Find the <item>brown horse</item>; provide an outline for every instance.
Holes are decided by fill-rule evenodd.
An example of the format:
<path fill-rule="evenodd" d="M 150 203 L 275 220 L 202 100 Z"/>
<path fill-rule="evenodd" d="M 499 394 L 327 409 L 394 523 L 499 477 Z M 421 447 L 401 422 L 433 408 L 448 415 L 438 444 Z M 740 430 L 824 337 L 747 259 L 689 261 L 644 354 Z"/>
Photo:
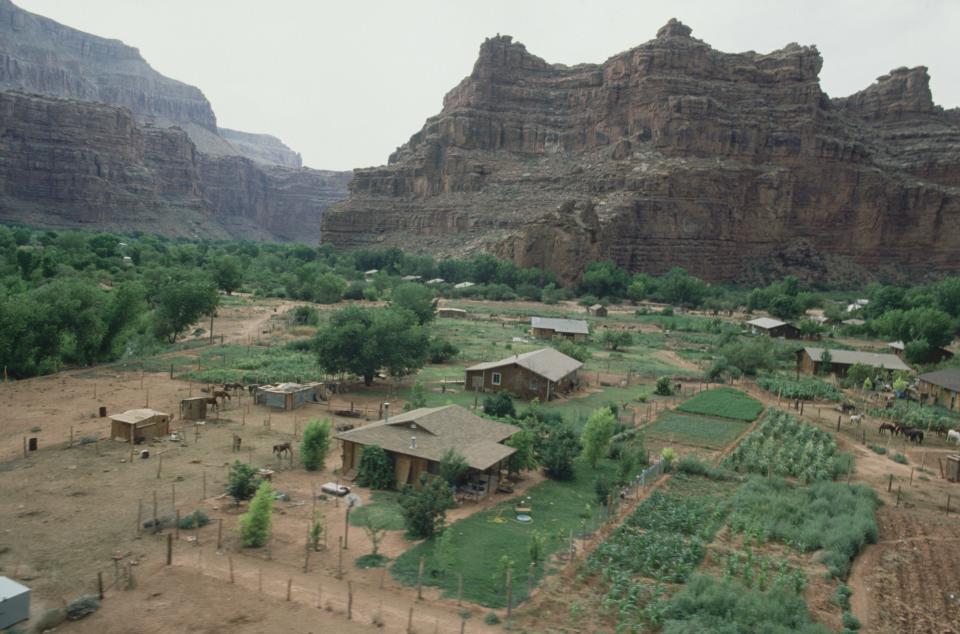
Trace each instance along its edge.
<path fill-rule="evenodd" d="M 242 437 L 236 434 L 233 434 L 233 444 L 232 448 L 234 452 L 240 451 L 242 443 Z"/>
<path fill-rule="evenodd" d="M 240 390 L 241 390 L 245 387 L 244 384 L 238 383 L 225 383 L 222 390 L 235 393 Z"/>
<path fill-rule="evenodd" d="M 273 445 L 273 454 L 279 458 L 277 459 L 282 458 L 284 453 L 289 453 L 292 457 L 292 447 L 290 442 L 284 442 L 277 444 Z"/>
<path fill-rule="evenodd" d="M 214 396 L 212 397 L 206 397 L 205 400 L 207 406 L 218 410 L 219 404 L 218 399 Z"/>
<path fill-rule="evenodd" d="M 213 399 L 220 399 L 223 403 L 227 400 L 232 400 L 230 395 L 228 391 L 222 390 L 213 390 Z"/>
<path fill-rule="evenodd" d="M 879 427 L 878 433 L 883 436 L 885 431 L 890 431 L 893 435 L 896 430 L 896 426 L 890 423 L 881 423 Z"/>

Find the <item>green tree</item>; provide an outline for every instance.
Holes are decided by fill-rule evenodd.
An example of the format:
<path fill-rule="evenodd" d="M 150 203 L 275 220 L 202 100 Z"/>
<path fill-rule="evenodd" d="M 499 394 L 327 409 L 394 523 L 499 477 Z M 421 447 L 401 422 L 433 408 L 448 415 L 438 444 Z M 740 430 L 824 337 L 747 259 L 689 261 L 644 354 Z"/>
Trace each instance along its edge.
<path fill-rule="evenodd" d="M 309 471 L 315 471 L 323 469 L 330 442 L 331 424 L 329 420 L 313 420 L 308 423 L 303 432 L 300 452 L 303 465 Z"/>
<path fill-rule="evenodd" d="M 584 273 L 580 285 L 582 294 L 590 294 L 600 297 L 620 298 L 625 296 L 630 279 L 628 273 L 609 260 L 591 262 Z"/>
<path fill-rule="evenodd" d="M 193 276 L 170 280 L 161 287 L 156 295 L 155 328 L 157 335 L 173 343 L 188 327 L 196 322 L 202 317 L 212 315 L 215 311 L 219 301 L 215 286 L 210 280 L 201 277 Z"/>
<path fill-rule="evenodd" d="M 430 363 L 437 364 L 444 363 L 459 354 L 459 349 L 452 343 L 444 339 L 437 337 L 432 337 L 429 344 L 428 355 Z"/>
<path fill-rule="evenodd" d="M 658 298 L 665 302 L 679 306 L 700 306 L 707 294 L 708 288 L 705 282 L 688 274 L 683 268 L 678 267 L 671 270 L 657 281 L 657 292 Z"/>
<path fill-rule="evenodd" d="M 803 314 L 803 308 L 796 297 L 788 295 L 780 295 L 773 298 L 770 302 L 767 308 L 771 315 L 780 319 L 793 319 Z"/>
<path fill-rule="evenodd" d="M 604 506 L 608 505 L 613 488 L 609 480 L 606 476 L 602 475 L 597 477 L 594 484 L 594 492 L 598 503 Z"/>
<path fill-rule="evenodd" d="M 380 545 L 386 533 L 386 527 L 383 521 L 375 519 L 372 514 L 366 514 L 362 527 L 368 538 L 371 544 L 372 552 L 371 554 L 377 558 Z"/>
<path fill-rule="evenodd" d="M 873 373 L 872 369 L 867 365 L 859 363 L 855 363 L 849 367 L 845 379 L 845 383 L 850 386 L 861 386 Z"/>
<path fill-rule="evenodd" d="M 313 298 L 317 303 L 326 304 L 333 304 L 339 302 L 342 298 L 347 286 L 346 281 L 339 276 L 332 273 L 326 273 L 319 276 L 316 280 L 313 287 Z"/>
<path fill-rule="evenodd" d="M 314 344 L 321 368 L 329 373 L 351 372 L 363 378 L 366 385 L 371 385 L 378 370 L 385 369 L 395 376 L 404 376 L 424 366 L 428 344 L 427 334 L 409 311 L 398 309 L 370 309 L 351 306 L 334 313 L 326 327 L 318 331 Z"/>
<path fill-rule="evenodd" d="M 512 398 L 505 392 L 498 392 L 495 394 L 486 396 L 483 401 L 483 411 L 490 416 L 501 418 L 516 418 L 516 412 Z"/>
<path fill-rule="evenodd" d="M 443 479 L 454 489 L 462 483 L 469 469 L 469 466 L 465 457 L 454 449 L 448 449 L 441 457 L 438 467 L 438 476 Z"/>
<path fill-rule="evenodd" d="M 670 377 L 666 376 L 662 376 L 657 379 L 655 386 L 655 394 L 663 396 L 670 396 L 673 392 L 673 385 Z"/>
<path fill-rule="evenodd" d="M 606 455 L 609 445 L 617 424 L 616 418 L 611 410 L 606 407 L 601 407 L 593 412 L 588 419 L 581 436 L 583 448 L 582 455 L 592 468 L 596 468 L 599 459 Z"/>
<path fill-rule="evenodd" d="M 274 492 L 269 482 L 265 480 L 258 487 L 249 508 L 248 512 L 240 517 L 240 527 L 241 539 L 243 547 L 254 548 L 262 546 L 269 540 L 272 518 Z"/>
<path fill-rule="evenodd" d="M 229 471 L 227 490 L 237 506 L 243 501 L 250 499 L 258 489 L 259 481 L 257 474 L 257 468 L 236 460 Z"/>
<path fill-rule="evenodd" d="M 631 333 L 627 331 L 606 329 L 601 338 L 603 345 L 610 350 L 615 351 L 621 348 L 631 345 L 633 342 L 633 337 Z"/>
<path fill-rule="evenodd" d="M 442 575 L 446 575 L 447 573 L 456 569 L 458 562 L 457 549 L 454 540 L 454 535 L 453 530 L 448 529 L 444 529 L 436 539 L 436 543 L 434 549 L 434 558 Z"/>
<path fill-rule="evenodd" d="M 661 452 L 661 459 L 664 463 L 664 467 L 666 471 L 670 471 L 672 466 L 676 462 L 678 455 L 676 450 L 671 447 L 664 447 Z"/>
<path fill-rule="evenodd" d="M 532 565 L 537 566 L 545 560 L 548 536 L 540 531 L 533 531 L 530 536 L 530 541 L 528 547 L 528 555 Z"/>
<path fill-rule="evenodd" d="M 324 529 L 323 514 L 317 510 L 312 518 L 308 535 L 308 547 L 315 551 L 319 551 Z"/>
<path fill-rule="evenodd" d="M 239 257 L 227 255 L 220 258 L 215 261 L 212 268 L 213 276 L 218 288 L 224 291 L 229 295 L 240 288 L 243 280 L 243 269 Z"/>
<path fill-rule="evenodd" d="M 436 307 L 433 293 L 429 287 L 413 282 L 405 282 L 396 286 L 392 291 L 390 297 L 391 305 L 406 309 L 414 314 L 421 325 L 433 320 L 436 314 Z"/>
<path fill-rule="evenodd" d="M 404 520 L 408 537 L 415 539 L 426 539 L 442 531 L 445 523 L 446 511 L 454 506 L 453 492 L 445 479 L 437 477 L 429 480 L 425 474 L 421 474 L 418 489 L 408 484 L 403 487 L 398 500 Z"/>
<path fill-rule="evenodd" d="M 507 465 L 508 474 L 512 475 L 516 475 L 525 470 L 532 470 L 537 468 L 538 462 L 535 451 L 535 434 L 530 429 L 523 429 L 509 438 L 504 444 L 517 450 L 507 458 Z"/>
<path fill-rule="evenodd" d="M 926 339 L 922 338 L 905 344 L 904 353 L 906 360 L 910 363 L 919 365 L 924 364 L 929 362 L 934 351 L 932 347 Z"/>
<path fill-rule="evenodd" d="M 546 436 L 541 451 L 541 457 L 540 461 L 543 466 L 548 477 L 555 480 L 571 480 L 574 476 L 574 460 L 580 452 L 580 442 L 575 432 L 567 425 L 563 424 L 553 429 Z"/>
<path fill-rule="evenodd" d="M 408 399 L 404 406 L 404 411 L 408 411 L 421 408 L 426 407 L 427 403 L 425 390 L 423 384 L 418 379 L 411 388 L 410 394 Z"/>
<path fill-rule="evenodd" d="M 395 475 L 394 466 L 388 454 L 379 445 L 368 445 L 363 448 L 356 481 L 358 485 L 376 489 L 386 490 L 394 487 Z"/>
<path fill-rule="evenodd" d="M 567 339 L 563 339 L 558 342 L 553 343 L 553 347 L 558 351 L 565 355 L 584 363 L 591 358 L 591 354 L 587 347 Z"/>

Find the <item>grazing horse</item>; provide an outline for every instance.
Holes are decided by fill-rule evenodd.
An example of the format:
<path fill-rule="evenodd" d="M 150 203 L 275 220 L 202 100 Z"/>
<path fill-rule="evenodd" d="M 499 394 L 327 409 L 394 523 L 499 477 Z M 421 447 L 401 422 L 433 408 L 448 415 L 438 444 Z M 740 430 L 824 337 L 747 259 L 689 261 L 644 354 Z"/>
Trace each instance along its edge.
<path fill-rule="evenodd" d="M 245 386 L 245 388 L 251 396 L 252 395 L 254 394 L 259 385 L 255 383 L 251 384 L 249 384 Z"/>
<path fill-rule="evenodd" d="M 223 390 L 235 393 L 239 390 L 242 390 L 244 387 L 244 385 L 240 383 L 225 383 L 223 386 Z"/>
<path fill-rule="evenodd" d="M 220 399 L 223 403 L 227 400 L 232 400 L 230 395 L 228 391 L 222 390 L 213 390 L 213 399 Z"/>
<path fill-rule="evenodd" d="M 241 448 L 242 441 L 242 437 L 236 434 L 233 434 L 233 439 L 232 450 L 235 452 L 239 452 Z"/>
<path fill-rule="evenodd" d="M 912 427 L 904 425 L 896 424 L 895 426 L 894 435 L 901 435 L 908 436 L 911 431 L 913 431 Z"/>
<path fill-rule="evenodd" d="M 205 400 L 207 406 L 218 410 L 219 404 L 218 399 L 214 396 L 212 397 L 206 397 Z"/>
<path fill-rule="evenodd" d="M 960 445 L 960 431 L 956 430 L 949 430 L 947 434 L 947 443 L 955 442 L 956 444 Z"/>
<path fill-rule="evenodd" d="M 904 433 L 910 441 L 918 444 L 922 444 L 924 436 L 924 431 L 917 429 L 912 429 Z"/>
<path fill-rule="evenodd" d="M 292 457 L 292 447 L 290 442 L 285 442 L 273 445 L 273 452 L 278 458 L 282 458 L 284 453 L 289 453 Z"/>
<path fill-rule="evenodd" d="M 878 429 L 878 434 L 883 436 L 885 431 L 890 431 L 892 435 L 896 433 L 896 426 L 890 423 L 881 423 Z"/>
<path fill-rule="evenodd" d="M 863 418 L 863 414 L 856 414 L 851 416 L 850 417 L 850 422 L 851 424 L 855 424 L 859 426 L 862 422 Z"/>

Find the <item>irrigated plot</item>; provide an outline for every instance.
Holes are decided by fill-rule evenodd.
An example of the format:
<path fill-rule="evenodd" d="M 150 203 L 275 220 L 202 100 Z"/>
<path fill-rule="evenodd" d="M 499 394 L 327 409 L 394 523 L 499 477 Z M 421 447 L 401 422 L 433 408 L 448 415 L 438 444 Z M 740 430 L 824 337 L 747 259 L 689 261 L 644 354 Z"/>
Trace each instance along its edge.
<path fill-rule="evenodd" d="M 645 429 L 645 434 L 648 438 L 678 443 L 700 446 L 712 449 L 721 449 L 731 442 L 748 427 L 747 423 L 729 419 L 712 418 L 673 412 L 665 412 L 654 423 Z"/>
<path fill-rule="evenodd" d="M 763 404 L 744 393 L 730 387 L 722 387 L 702 392 L 682 403 L 677 409 L 685 412 L 745 421 L 754 421 L 763 410 Z"/>

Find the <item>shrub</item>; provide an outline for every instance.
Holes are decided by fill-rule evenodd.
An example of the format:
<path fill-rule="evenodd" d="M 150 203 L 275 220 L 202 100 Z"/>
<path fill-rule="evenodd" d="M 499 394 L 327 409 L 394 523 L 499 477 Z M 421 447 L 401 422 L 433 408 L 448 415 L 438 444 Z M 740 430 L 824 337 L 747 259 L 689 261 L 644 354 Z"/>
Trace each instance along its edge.
<path fill-rule="evenodd" d="M 241 540 L 244 547 L 260 547 L 266 543 L 270 534 L 274 496 L 274 491 L 268 481 L 263 481 L 258 488 L 247 513 L 241 516 L 240 523 Z"/>
<path fill-rule="evenodd" d="M 852 590 L 845 584 L 839 584 L 830 600 L 843 610 L 846 611 L 850 609 L 850 597 L 852 594 Z"/>
<path fill-rule="evenodd" d="M 448 449 L 441 457 L 438 467 L 438 475 L 454 488 L 461 484 L 469 468 L 465 457 L 454 449 Z"/>
<path fill-rule="evenodd" d="M 357 558 L 355 561 L 356 567 L 363 569 L 384 567 L 389 560 L 389 558 L 381 554 L 367 554 Z"/>
<path fill-rule="evenodd" d="M 455 345 L 448 341 L 435 336 L 430 341 L 428 349 L 428 358 L 430 363 L 437 364 L 444 363 L 459 354 L 459 350 Z"/>
<path fill-rule="evenodd" d="M 861 629 L 861 623 L 852 613 L 848 611 L 844 611 L 842 615 L 842 623 L 844 627 L 848 630 L 853 630 L 855 631 Z"/>
<path fill-rule="evenodd" d="M 571 340 L 567 339 L 563 339 L 554 343 L 554 348 L 563 354 L 584 363 L 591 357 L 591 354 L 585 345 L 578 344 Z"/>
<path fill-rule="evenodd" d="M 484 619 L 484 623 L 491 626 L 498 625 L 501 621 L 498 615 L 494 612 L 490 612 L 485 615 Z"/>
<path fill-rule="evenodd" d="M 892 455 L 891 458 L 894 461 L 900 464 L 904 464 L 904 465 L 908 464 L 908 458 L 903 454 L 898 452 Z"/>
<path fill-rule="evenodd" d="M 514 418 L 516 414 L 512 398 L 506 392 L 499 392 L 494 395 L 491 395 L 484 398 L 483 405 L 484 412 L 489 415 L 500 418 Z"/>
<path fill-rule="evenodd" d="M 240 502 L 250 499 L 255 493 L 259 484 L 259 480 L 256 467 L 236 461 L 235 461 L 230 470 L 227 488 L 228 492 L 238 507 Z"/>
<path fill-rule="evenodd" d="M 591 413 L 581 434 L 582 450 L 582 455 L 592 468 L 596 468 L 598 460 L 606 454 L 616 427 L 617 421 L 609 407 L 602 407 Z"/>
<path fill-rule="evenodd" d="M 733 472 L 712 466 L 704 462 L 693 456 L 685 456 L 676 463 L 676 471 L 690 475 L 699 476 L 718 481 L 735 479 L 738 476 Z"/>
<path fill-rule="evenodd" d="M 303 466 L 309 471 L 316 471 L 323 468 L 330 441 L 331 424 L 329 420 L 314 420 L 309 422 L 304 430 L 300 453 Z"/>
<path fill-rule="evenodd" d="M 677 459 L 678 456 L 676 450 L 671 447 L 664 447 L 661 452 L 661 459 L 664 463 L 664 468 L 666 471 L 670 471 L 673 464 Z"/>
<path fill-rule="evenodd" d="M 874 444 L 870 444 L 868 443 L 867 447 L 877 454 L 883 455 L 887 453 L 887 448 L 885 447 Z"/>
<path fill-rule="evenodd" d="M 666 376 L 662 376 L 657 379 L 655 389 L 655 394 L 663 396 L 669 396 L 673 394 L 671 378 Z"/>
<path fill-rule="evenodd" d="M 541 463 L 544 467 L 547 476 L 555 480 L 571 480 L 574 476 L 574 461 L 580 450 L 580 442 L 575 432 L 568 425 L 561 425 L 548 433 L 541 449 Z"/>
<path fill-rule="evenodd" d="M 211 522 L 208 516 L 201 508 L 185 516 L 181 517 L 179 524 L 179 528 L 187 530 L 202 527 L 207 525 Z"/>
<path fill-rule="evenodd" d="M 426 539 L 441 531 L 445 523 L 445 511 L 454 506 L 453 491 L 445 480 L 441 478 L 428 479 L 424 473 L 420 475 L 420 489 L 415 488 L 409 484 L 404 486 L 398 500 L 404 520 L 408 537 L 415 539 Z"/>
<path fill-rule="evenodd" d="M 388 454 L 378 445 L 368 445 L 363 448 L 356 481 L 358 485 L 376 489 L 389 489 L 393 487 L 395 479 L 395 472 L 393 463 Z"/>
<path fill-rule="evenodd" d="M 82 619 L 97 611 L 101 604 L 96 596 L 86 595 L 73 600 L 67 605 L 66 612 L 66 616 L 68 620 L 75 621 Z"/>

